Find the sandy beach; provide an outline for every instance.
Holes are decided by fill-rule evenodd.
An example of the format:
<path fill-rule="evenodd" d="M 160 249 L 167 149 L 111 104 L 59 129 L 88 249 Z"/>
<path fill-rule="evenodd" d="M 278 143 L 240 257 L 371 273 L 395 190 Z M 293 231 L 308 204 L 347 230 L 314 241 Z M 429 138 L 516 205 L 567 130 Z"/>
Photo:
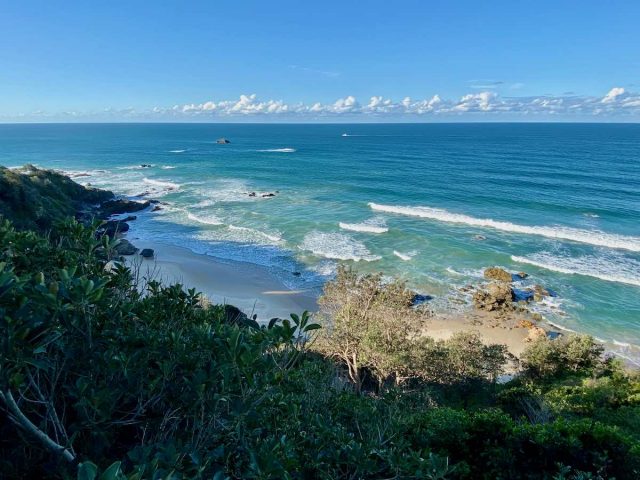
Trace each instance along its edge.
<path fill-rule="evenodd" d="M 266 321 L 274 317 L 288 318 L 291 313 L 300 313 L 306 310 L 316 312 L 318 308 L 315 292 L 289 289 L 275 276 L 263 267 L 243 262 L 223 261 L 211 256 L 195 253 L 185 248 L 141 240 L 134 240 L 139 249 L 152 248 L 155 253 L 155 259 L 144 259 L 138 255 L 128 257 L 129 264 L 138 269 L 142 278 L 155 279 L 167 284 L 180 283 L 189 288 L 195 288 L 202 293 L 213 303 L 232 304 L 250 315 L 256 314 L 258 321 Z M 458 332 L 469 331 L 478 333 L 486 343 L 504 344 L 514 356 L 519 356 L 525 348 L 528 329 L 519 325 L 515 317 L 508 320 L 498 319 L 486 312 L 471 310 L 461 313 L 439 314 L 429 320 L 424 334 L 443 341 Z"/>
<path fill-rule="evenodd" d="M 288 318 L 291 313 L 299 314 L 306 310 L 313 312 L 317 310 L 317 299 L 312 292 L 290 290 L 276 277 L 265 268 L 247 263 L 228 261 L 223 262 L 210 256 L 196 253 L 184 248 L 140 240 L 135 240 L 136 246 L 141 249 L 152 248 L 155 253 L 155 259 L 143 259 L 138 255 L 130 257 L 128 261 L 134 267 L 139 265 L 141 277 L 159 280 L 167 284 L 180 283 L 189 288 L 195 288 L 206 296 L 213 303 L 235 305 L 249 315 L 257 314 L 258 321 L 266 321 L 273 317 Z"/>

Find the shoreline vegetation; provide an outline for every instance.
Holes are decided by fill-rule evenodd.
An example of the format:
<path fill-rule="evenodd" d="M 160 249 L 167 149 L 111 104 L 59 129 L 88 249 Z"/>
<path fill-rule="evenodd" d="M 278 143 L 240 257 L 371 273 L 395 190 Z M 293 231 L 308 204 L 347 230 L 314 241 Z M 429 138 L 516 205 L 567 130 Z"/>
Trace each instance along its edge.
<path fill-rule="evenodd" d="M 485 285 L 465 287 L 476 308 L 471 312 L 442 314 L 431 311 L 428 298 L 410 291 L 405 283 L 340 267 L 335 279 L 327 283 L 319 300 L 309 292 L 289 290 L 265 269 L 238 262 L 220 262 L 182 248 L 125 238 L 130 224 L 139 214 L 163 207 L 155 200 L 130 201 L 105 191 L 83 187 L 59 173 L 27 166 L 19 170 L 0 167 L 0 330 L 4 332 L 0 368 L 0 468 L 3 478 L 145 479 L 150 478 L 396 478 L 631 479 L 640 476 L 640 376 L 612 357 L 592 337 L 551 332 L 526 306 L 554 294 L 542 285 L 520 290 L 516 281 L 527 273 L 487 267 Z"/>

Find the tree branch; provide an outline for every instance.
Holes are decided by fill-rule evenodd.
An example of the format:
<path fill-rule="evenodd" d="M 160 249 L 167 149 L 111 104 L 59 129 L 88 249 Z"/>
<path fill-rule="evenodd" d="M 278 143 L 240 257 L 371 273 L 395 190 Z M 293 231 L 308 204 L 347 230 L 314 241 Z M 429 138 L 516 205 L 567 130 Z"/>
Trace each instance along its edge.
<path fill-rule="evenodd" d="M 0 398 L 4 403 L 10 414 L 11 420 L 31 434 L 41 442 L 46 448 L 54 453 L 62 456 L 67 462 L 72 463 L 76 460 L 75 455 L 68 449 L 60 445 L 54 441 L 27 418 L 20 409 L 9 390 L 5 392 L 0 391 Z"/>

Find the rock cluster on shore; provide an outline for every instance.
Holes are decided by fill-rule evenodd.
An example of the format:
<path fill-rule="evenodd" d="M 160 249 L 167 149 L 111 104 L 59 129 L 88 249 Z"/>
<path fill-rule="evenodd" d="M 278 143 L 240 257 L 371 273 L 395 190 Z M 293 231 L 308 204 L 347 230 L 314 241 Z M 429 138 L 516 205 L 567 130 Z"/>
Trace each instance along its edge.
<path fill-rule="evenodd" d="M 501 317 L 505 317 L 516 311 L 527 312 L 526 305 L 531 302 L 540 302 L 546 297 L 555 295 L 550 291 L 539 284 L 524 288 L 514 288 L 513 282 L 526 279 L 529 275 L 524 272 L 513 274 L 499 267 L 490 267 L 484 270 L 484 277 L 491 282 L 476 289 L 473 293 L 473 301 L 475 308 L 494 313 Z M 548 333 L 543 329 L 527 319 L 529 331 L 529 341 Z M 539 321 L 543 320 L 542 315 L 535 312 L 530 315 L 531 320 Z"/>

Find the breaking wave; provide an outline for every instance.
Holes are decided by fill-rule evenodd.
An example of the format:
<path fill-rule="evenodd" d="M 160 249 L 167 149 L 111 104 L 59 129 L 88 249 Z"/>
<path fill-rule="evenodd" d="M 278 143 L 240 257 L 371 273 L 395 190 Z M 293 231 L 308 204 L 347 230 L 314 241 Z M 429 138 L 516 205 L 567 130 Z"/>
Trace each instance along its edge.
<path fill-rule="evenodd" d="M 583 275 L 606 281 L 622 283 L 636 286 L 640 286 L 640 262 L 620 255 L 594 256 L 568 257 L 554 255 L 550 253 L 544 252 L 525 257 L 521 256 L 512 256 L 511 259 L 516 262 L 536 266 L 548 270 L 570 275 Z"/>
<path fill-rule="evenodd" d="M 145 177 L 143 180 L 144 183 L 156 186 L 165 188 L 171 190 L 176 190 L 180 188 L 180 185 L 176 183 L 156 180 L 150 179 Z"/>
<path fill-rule="evenodd" d="M 640 253 L 640 237 L 634 237 L 607 233 L 600 231 L 592 231 L 559 226 L 531 226 L 515 224 L 508 222 L 477 218 L 462 214 L 452 213 L 442 209 L 427 207 L 394 206 L 369 203 L 370 208 L 376 211 L 386 212 L 435 220 L 443 222 L 463 224 L 478 227 L 485 227 L 508 232 L 543 236 L 549 238 L 566 240 L 603 247 L 628 250 Z"/>
<path fill-rule="evenodd" d="M 203 217 L 197 216 L 191 213 L 188 213 L 187 216 L 190 220 L 200 223 L 210 225 L 221 225 L 224 223 L 217 217 L 212 215 L 212 216 Z"/>
<path fill-rule="evenodd" d="M 339 225 L 341 229 L 359 232 L 363 232 L 370 233 L 379 234 L 388 232 L 388 227 L 381 225 L 377 225 L 372 223 L 362 222 L 364 223 L 353 224 L 340 222 Z"/>
<path fill-rule="evenodd" d="M 312 231 L 305 236 L 302 243 L 299 248 L 303 250 L 309 251 L 315 255 L 326 258 L 340 260 L 367 261 L 367 262 L 379 260 L 381 256 L 372 255 L 365 245 L 344 234 L 338 233 L 325 233 L 317 231 Z"/>

